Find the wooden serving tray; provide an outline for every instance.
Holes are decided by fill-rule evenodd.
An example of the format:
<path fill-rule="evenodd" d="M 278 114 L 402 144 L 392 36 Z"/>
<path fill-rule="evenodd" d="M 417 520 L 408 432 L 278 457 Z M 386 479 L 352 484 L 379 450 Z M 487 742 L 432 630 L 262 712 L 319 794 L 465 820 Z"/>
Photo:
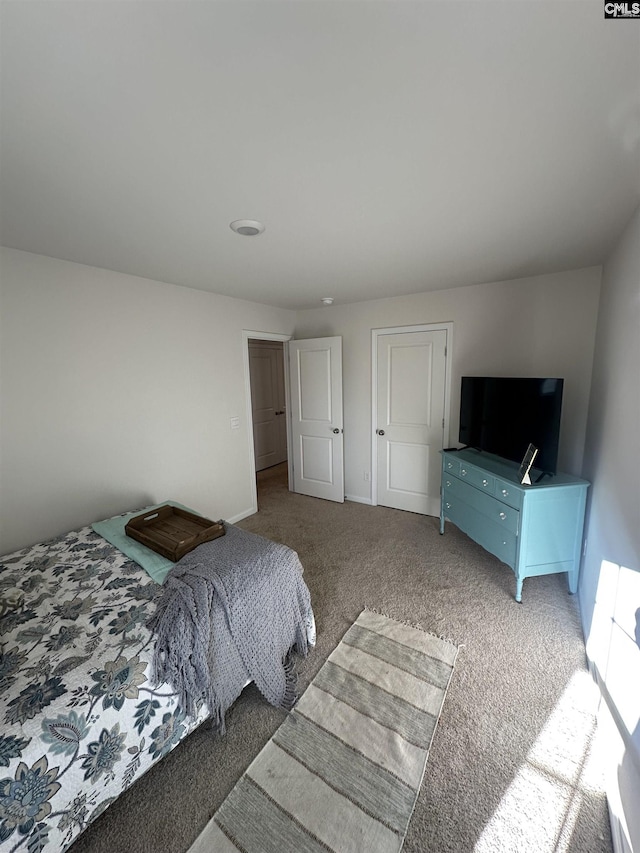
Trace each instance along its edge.
<path fill-rule="evenodd" d="M 125 527 L 126 534 L 152 550 L 175 562 L 202 543 L 211 541 L 225 534 L 223 522 L 215 522 L 178 507 L 167 504 L 134 517 L 129 520 Z"/>

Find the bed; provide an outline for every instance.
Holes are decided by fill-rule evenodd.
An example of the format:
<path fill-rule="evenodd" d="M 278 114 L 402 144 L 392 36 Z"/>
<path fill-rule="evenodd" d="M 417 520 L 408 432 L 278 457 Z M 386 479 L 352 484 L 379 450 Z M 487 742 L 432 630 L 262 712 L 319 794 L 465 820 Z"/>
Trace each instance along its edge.
<path fill-rule="evenodd" d="M 209 716 L 209 708 L 202 698 L 195 703 L 192 715 L 187 715 L 171 684 L 156 684 L 153 668 L 155 637 L 148 625 L 166 589 L 152 579 L 142 567 L 87 526 L 51 541 L 0 558 L 0 591 L 3 604 L 0 622 L 0 851 L 62 851 L 126 789 Z M 212 607 L 211 628 L 221 655 L 234 654 L 222 607 Z M 231 667 L 232 675 L 225 687 L 225 696 L 235 699 L 251 679 L 249 671 Z M 304 615 L 306 636 L 311 645 L 315 640 L 311 604 Z"/>

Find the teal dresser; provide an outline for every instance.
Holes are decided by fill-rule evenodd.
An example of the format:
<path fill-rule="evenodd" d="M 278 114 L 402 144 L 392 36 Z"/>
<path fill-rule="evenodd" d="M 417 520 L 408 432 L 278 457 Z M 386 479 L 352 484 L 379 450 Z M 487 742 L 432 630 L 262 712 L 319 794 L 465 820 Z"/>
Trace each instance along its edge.
<path fill-rule="evenodd" d="M 440 533 L 444 535 L 446 518 L 484 548 L 512 568 L 516 579 L 516 601 L 521 602 L 524 578 L 567 571 L 569 592 L 576 593 L 581 556 L 586 497 L 589 482 L 560 473 L 529 486 L 520 484 L 518 475 L 519 465 L 496 456 L 468 449 L 442 452 L 442 473 Z"/>

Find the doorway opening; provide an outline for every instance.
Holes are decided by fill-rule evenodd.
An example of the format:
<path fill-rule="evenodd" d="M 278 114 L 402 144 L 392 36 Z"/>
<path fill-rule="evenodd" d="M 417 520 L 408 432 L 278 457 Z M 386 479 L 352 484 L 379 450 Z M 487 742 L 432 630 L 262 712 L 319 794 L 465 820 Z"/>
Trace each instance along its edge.
<path fill-rule="evenodd" d="M 286 388 L 284 336 L 262 338 L 247 336 L 247 349 L 250 409 L 251 417 L 249 422 L 253 453 L 253 465 L 255 472 L 255 485 L 256 509 L 260 510 L 261 496 L 276 489 L 289 490 Z"/>
<path fill-rule="evenodd" d="M 264 501 L 268 498 L 273 498 L 280 494 L 289 491 L 288 464 L 286 461 L 257 472 L 256 473 L 256 481 L 258 508 L 260 510 Z"/>
<path fill-rule="evenodd" d="M 344 500 L 342 389 L 342 338 L 334 337 L 293 341 L 291 336 L 243 330 L 245 391 L 249 461 L 248 472 L 251 477 L 252 504 L 247 516 L 258 511 L 258 473 L 287 463 L 287 488 L 293 492 L 340 502 Z M 286 451 L 278 440 L 286 436 Z M 260 477 L 261 488 L 269 478 L 264 475 Z"/>

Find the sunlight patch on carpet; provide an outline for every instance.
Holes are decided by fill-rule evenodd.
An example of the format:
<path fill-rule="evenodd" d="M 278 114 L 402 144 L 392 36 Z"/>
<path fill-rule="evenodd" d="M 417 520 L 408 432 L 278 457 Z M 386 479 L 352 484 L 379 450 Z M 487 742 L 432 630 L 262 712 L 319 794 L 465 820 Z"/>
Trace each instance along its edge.
<path fill-rule="evenodd" d="M 600 795 L 605 790 L 599 754 L 593 749 L 598 689 L 587 671 L 575 673 L 550 716 L 520 769 L 474 847 L 474 853 L 492 853 L 496 850 L 534 850 L 538 853 L 562 853 L 571 849 L 571 839 L 585 796 L 592 794 Z"/>

